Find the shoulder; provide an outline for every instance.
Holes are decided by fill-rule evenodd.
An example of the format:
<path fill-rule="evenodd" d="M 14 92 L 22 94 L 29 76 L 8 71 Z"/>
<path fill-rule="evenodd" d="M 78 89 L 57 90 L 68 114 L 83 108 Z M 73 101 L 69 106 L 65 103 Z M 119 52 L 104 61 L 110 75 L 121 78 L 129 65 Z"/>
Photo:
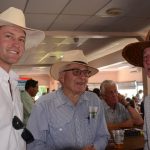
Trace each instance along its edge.
<path fill-rule="evenodd" d="M 117 110 L 126 111 L 126 109 L 124 105 L 122 105 L 119 101 L 116 105 L 116 108 Z"/>
<path fill-rule="evenodd" d="M 103 107 L 102 104 L 103 106 L 102 101 L 95 93 L 89 91 L 85 91 L 84 96 L 84 97 L 87 101 L 88 104 L 94 106 Z"/>
<path fill-rule="evenodd" d="M 22 91 L 20 92 L 21 96 L 26 96 L 27 94 L 27 92 L 26 91 Z"/>
<path fill-rule="evenodd" d="M 89 91 L 85 91 L 84 95 L 87 99 L 91 99 L 93 101 L 100 101 L 100 98 L 94 93 Z"/>
<path fill-rule="evenodd" d="M 53 100 L 55 97 L 56 99 L 56 92 L 50 92 L 50 93 L 40 96 L 38 100 L 37 99 L 37 103 L 46 103 Z"/>
<path fill-rule="evenodd" d="M 36 101 L 36 105 L 50 105 L 48 106 L 53 105 L 59 102 L 57 101 L 60 101 L 60 97 L 61 98 L 59 90 L 57 90 L 53 92 L 49 92 L 48 94 L 43 95 Z"/>

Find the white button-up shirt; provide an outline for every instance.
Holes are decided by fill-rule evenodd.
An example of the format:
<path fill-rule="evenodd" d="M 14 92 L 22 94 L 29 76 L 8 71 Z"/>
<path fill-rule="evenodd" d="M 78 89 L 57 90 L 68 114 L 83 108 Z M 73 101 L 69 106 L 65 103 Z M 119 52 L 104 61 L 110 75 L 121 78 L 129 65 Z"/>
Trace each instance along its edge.
<path fill-rule="evenodd" d="M 20 99 L 20 93 L 17 86 L 17 82 L 18 76 L 12 71 L 9 72 L 9 74 L 4 70 L 1 67 L 0 69 L 0 146 L 2 150 L 25 150 L 26 148 L 25 142 L 24 141 L 21 136 L 22 130 L 17 130 L 13 128 L 12 124 L 12 120 L 14 116 L 15 115 L 19 117 L 22 121 L 23 115 L 23 108 L 22 103 Z M 9 85 L 8 80 L 10 81 L 11 85 L 12 96 L 11 94 Z"/>

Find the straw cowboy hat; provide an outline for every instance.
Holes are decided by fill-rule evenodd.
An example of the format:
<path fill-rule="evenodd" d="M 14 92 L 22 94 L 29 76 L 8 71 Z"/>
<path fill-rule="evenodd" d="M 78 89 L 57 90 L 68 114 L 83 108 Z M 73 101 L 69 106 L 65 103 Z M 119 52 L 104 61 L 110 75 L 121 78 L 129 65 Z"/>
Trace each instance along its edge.
<path fill-rule="evenodd" d="M 64 55 L 61 61 L 56 63 L 51 66 L 50 73 L 52 77 L 56 80 L 60 79 L 59 78 L 59 74 L 63 69 L 66 65 L 71 64 L 81 64 L 88 67 L 88 70 L 92 71 L 91 72 L 91 76 L 97 73 L 98 71 L 99 70 L 88 65 L 87 59 L 86 59 L 85 55 L 84 55 L 82 50 L 71 50 L 69 51 L 64 53 Z"/>
<path fill-rule="evenodd" d="M 140 67 L 144 67 L 143 64 L 143 55 L 144 49 L 150 47 L 150 41 L 145 41 L 143 42 L 138 42 L 129 44 L 123 48 L 122 55 L 125 59 L 126 61 L 135 66 Z"/>
<path fill-rule="evenodd" d="M 12 26 L 13 25 L 20 27 L 24 30 L 26 34 L 26 38 L 25 47 L 27 49 L 31 49 L 29 48 L 35 47 L 42 41 L 44 40 L 45 36 L 44 32 L 39 30 L 28 28 L 26 27 L 25 18 L 25 17 L 22 10 L 12 7 L 9 8 L 0 14 L 0 26 L 8 25 Z"/>

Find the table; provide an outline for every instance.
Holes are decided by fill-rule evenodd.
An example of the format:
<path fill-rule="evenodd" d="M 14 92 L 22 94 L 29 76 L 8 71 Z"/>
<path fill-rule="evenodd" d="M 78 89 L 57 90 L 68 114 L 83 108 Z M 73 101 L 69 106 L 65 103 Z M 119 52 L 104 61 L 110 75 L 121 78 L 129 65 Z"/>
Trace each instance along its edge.
<path fill-rule="evenodd" d="M 118 148 L 115 148 L 115 144 L 113 143 L 109 143 L 106 149 L 107 150 L 120 150 L 118 149 L 123 150 L 143 150 L 144 144 L 144 136 L 143 135 L 139 135 L 137 136 L 129 136 L 125 137 L 124 141 L 124 145 L 123 143 L 122 147 Z"/>

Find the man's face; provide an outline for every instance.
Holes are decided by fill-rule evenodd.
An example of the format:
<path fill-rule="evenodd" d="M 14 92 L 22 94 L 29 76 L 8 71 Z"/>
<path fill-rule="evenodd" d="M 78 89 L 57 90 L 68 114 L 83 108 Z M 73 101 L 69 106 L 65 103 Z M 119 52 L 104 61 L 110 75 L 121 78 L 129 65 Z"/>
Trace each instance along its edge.
<path fill-rule="evenodd" d="M 29 94 L 33 97 L 35 97 L 38 91 L 38 85 L 37 83 L 35 87 L 30 87 L 29 90 Z"/>
<path fill-rule="evenodd" d="M 117 102 L 118 104 L 118 93 L 116 85 L 109 85 L 105 87 L 105 94 L 103 95 L 104 99 L 106 102 L 110 107 L 114 107 L 116 104 Z"/>
<path fill-rule="evenodd" d="M 24 51 L 25 47 L 25 35 L 24 31 L 20 28 L 15 26 L 4 26 L 0 27 L 0 66 L 6 70 L 8 72 L 12 64 L 17 63 L 22 55 Z"/>
<path fill-rule="evenodd" d="M 60 74 L 60 80 L 62 84 L 64 91 L 67 93 L 80 95 L 82 93 L 86 90 L 87 83 L 88 81 L 88 77 L 84 75 L 83 71 L 82 73 L 80 75 L 76 75 L 75 76 L 74 71 L 70 70 L 71 71 L 65 71 Z M 85 65 L 79 64 L 72 64 L 68 66 L 66 70 L 73 69 L 77 69 L 77 72 L 75 71 L 75 73 L 81 72 L 79 71 L 82 70 L 82 72 L 84 69 L 85 75 L 88 71 L 87 67 L 83 66 Z"/>
<path fill-rule="evenodd" d="M 149 78 L 150 78 L 150 47 L 148 48 L 147 48 L 144 50 L 143 61 L 144 68 L 146 73 Z"/>

